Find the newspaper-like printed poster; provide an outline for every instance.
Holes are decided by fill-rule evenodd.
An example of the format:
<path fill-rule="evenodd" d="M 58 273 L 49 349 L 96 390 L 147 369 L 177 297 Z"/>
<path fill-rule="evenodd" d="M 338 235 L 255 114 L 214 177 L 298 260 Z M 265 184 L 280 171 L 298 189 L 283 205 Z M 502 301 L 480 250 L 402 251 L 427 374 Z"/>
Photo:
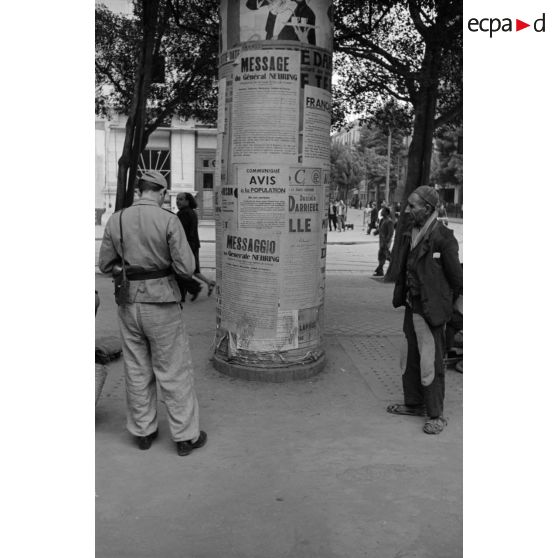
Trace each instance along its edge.
<path fill-rule="evenodd" d="M 291 169 L 291 179 L 288 192 L 288 225 L 286 233 L 282 237 L 282 250 L 283 257 L 281 269 L 281 287 L 280 304 L 281 310 L 291 310 L 313 306 L 317 305 L 318 297 L 317 281 L 321 266 L 320 247 L 322 233 L 323 191 L 322 178 L 322 170 L 318 168 L 295 167 Z"/>
<path fill-rule="evenodd" d="M 280 265 L 279 246 L 279 235 L 254 231 L 254 234 L 238 234 L 224 231 L 221 243 L 222 286 L 221 317 L 221 326 L 235 333 L 239 344 L 245 346 L 252 339 L 276 339 L 278 304 L 277 297 Z"/>
<path fill-rule="evenodd" d="M 331 94 L 329 91 L 316 87 L 308 85 L 304 87 L 303 104 L 303 163 L 306 165 L 321 165 L 330 158 L 330 139 L 329 135 L 331 123 Z"/>
<path fill-rule="evenodd" d="M 274 50 L 252 50 L 241 52 L 233 70 L 232 151 L 232 163 L 248 163 L 256 161 L 264 161 L 268 163 L 282 163 L 298 156 L 300 55 L 297 51 Z"/>
<path fill-rule="evenodd" d="M 246 353 L 275 353 L 292 351 L 297 362 L 321 344 L 325 282 L 326 243 L 328 227 L 330 122 L 331 117 L 332 37 L 332 0 L 241 0 L 237 2 L 221 2 L 219 106 L 217 128 L 219 145 L 218 154 L 221 180 L 217 184 L 216 211 L 217 225 L 218 326 L 220 345 L 228 357 L 253 357 Z M 289 354 L 271 356 L 272 362 L 289 362 Z"/>
<path fill-rule="evenodd" d="M 266 230 L 278 232 L 282 231 L 285 225 L 287 204 L 287 192 L 289 180 L 289 167 L 254 165 L 237 165 L 238 203 L 238 227 L 240 231 L 250 229 Z"/>

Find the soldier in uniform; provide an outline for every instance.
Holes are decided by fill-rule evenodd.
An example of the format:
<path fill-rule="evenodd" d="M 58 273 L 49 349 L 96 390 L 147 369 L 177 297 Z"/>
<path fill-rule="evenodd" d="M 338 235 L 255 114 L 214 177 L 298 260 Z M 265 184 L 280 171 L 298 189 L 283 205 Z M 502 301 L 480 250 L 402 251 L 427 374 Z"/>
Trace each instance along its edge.
<path fill-rule="evenodd" d="M 130 281 L 127 299 L 119 302 L 118 315 L 123 351 L 127 400 L 127 428 L 136 439 L 140 450 L 149 449 L 158 432 L 156 379 L 166 408 L 171 435 L 176 444 L 178 455 L 184 456 L 206 444 L 207 436 L 199 427 L 199 409 L 193 382 L 193 370 L 187 335 L 182 318 L 180 302 L 181 297 L 175 274 L 188 279 L 195 270 L 195 261 L 179 219 L 173 213 L 162 208 L 167 188 L 166 178 L 158 171 L 147 171 L 139 180 L 139 198 L 129 207 L 112 215 L 106 225 L 99 256 L 99 269 L 104 273 L 116 273 L 122 264 L 122 233 L 126 275 Z"/>

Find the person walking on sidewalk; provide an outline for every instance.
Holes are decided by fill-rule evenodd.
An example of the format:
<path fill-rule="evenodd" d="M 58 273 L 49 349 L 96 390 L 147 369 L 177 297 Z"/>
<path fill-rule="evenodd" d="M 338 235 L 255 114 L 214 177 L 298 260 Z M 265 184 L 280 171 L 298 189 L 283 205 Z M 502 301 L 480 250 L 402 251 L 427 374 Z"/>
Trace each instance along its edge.
<path fill-rule="evenodd" d="M 363 228 L 366 227 L 366 234 L 370 235 L 371 230 L 376 227 L 375 226 L 377 216 L 377 212 L 376 207 L 374 202 L 368 202 L 364 210 L 363 215 Z"/>
<path fill-rule="evenodd" d="M 443 222 L 444 225 L 447 226 L 449 225 L 449 221 L 448 219 L 447 212 L 443 203 L 441 203 L 439 208 L 438 211 L 438 219 Z"/>
<path fill-rule="evenodd" d="M 420 186 L 408 197 L 409 228 L 403 232 L 401 270 L 396 280 L 393 297 L 394 308 L 405 306 L 403 330 L 406 338 L 407 352 L 403 380 L 404 404 L 388 405 L 387 412 L 400 415 L 427 416 L 422 430 L 428 434 L 439 434 L 448 423 L 443 414 L 445 383 L 443 359 L 445 348 L 444 337 L 445 325 L 451 319 L 454 308 L 462 314 L 462 269 L 458 255 L 459 247 L 452 230 L 445 227 L 437 219 L 438 196 L 434 187 Z"/>
<path fill-rule="evenodd" d="M 367 234 L 369 234 L 372 230 L 377 228 L 378 212 L 378 210 L 375 202 L 372 202 L 371 207 L 370 222 L 368 227 Z"/>
<path fill-rule="evenodd" d="M 104 273 L 115 273 L 123 266 L 129 283 L 127 294 L 125 288 L 118 297 L 118 318 L 122 342 L 127 402 L 127 429 L 135 437 L 140 450 L 148 450 L 158 434 L 157 398 L 157 381 L 166 407 L 171 435 L 176 444 L 178 455 L 183 456 L 206 444 L 207 436 L 199 427 L 199 408 L 194 386 L 192 362 L 180 305 L 180 293 L 174 274 L 187 278 L 195 271 L 195 260 L 179 220 L 173 213 L 161 207 L 167 190 L 167 181 L 158 171 L 146 171 L 139 180 L 140 198 L 131 206 L 113 214 L 107 223 L 99 254 L 99 269 Z"/>
<path fill-rule="evenodd" d="M 390 259 L 390 248 L 394 230 L 394 224 L 390 214 L 390 208 L 384 207 L 381 211 L 381 218 L 379 228 L 373 233 L 379 235 L 379 241 L 378 266 L 374 272 L 374 276 L 383 276 L 384 274 L 383 267 L 386 261 Z"/>
<path fill-rule="evenodd" d="M 328 208 L 328 213 L 329 231 L 332 232 L 332 226 L 334 231 L 335 231 L 337 227 L 337 208 L 335 204 L 330 200 Z"/>
<path fill-rule="evenodd" d="M 203 275 L 200 270 L 199 257 L 200 243 L 198 231 L 198 217 L 196 211 L 197 203 L 192 194 L 185 192 L 180 192 L 176 198 L 176 203 L 179 210 L 177 215 L 183 227 L 190 247 L 195 258 L 195 267 L 194 276 L 208 285 L 208 296 L 212 296 L 211 295 L 216 283 Z M 191 301 L 195 301 L 201 289 L 198 282 L 191 279 L 188 283 L 179 280 L 179 286 L 181 289 L 182 299 L 184 299 L 186 291 L 192 291 Z M 197 283 L 191 287 L 190 283 Z"/>
<path fill-rule="evenodd" d="M 341 199 L 336 203 L 337 209 L 337 220 L 338 230 L 341 231 L 341 230 L 345 231 L 346 212 L 347 212 L 346 206 L 343 200 Z"/>

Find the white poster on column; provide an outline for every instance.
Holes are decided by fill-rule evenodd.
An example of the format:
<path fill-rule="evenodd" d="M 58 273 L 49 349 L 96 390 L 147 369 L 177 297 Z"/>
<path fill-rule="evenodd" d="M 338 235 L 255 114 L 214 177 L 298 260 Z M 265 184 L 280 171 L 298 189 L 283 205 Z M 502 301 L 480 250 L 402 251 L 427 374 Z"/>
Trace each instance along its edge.
<path fill-rule="evenodd" d="M 240 41 L 295 41 L 301 44 L 313 45 L 332 50 L 332 29 L 333 13 L 332 0 L 241 0 L 239 8 L 240 26 Z"/>
<path fill-rule="evenodd" d="M 269 163 L 296 162 L 298 157 L 299 103 L 300 87 L 299 83 L 300 65 L 300 52 L 271 49 L 242 51 L 234 68 L 233 89 L 232 142 L 232 163 L 249 163 L 257 160 Z"/>
<path fill-rule="evenodd" d="M 223 251 L 222 246 L 223 235 L 232 231 L 236 231 L 237 199 L 235 195 L 236 188 L 229 185 L 218 185 L 215 190 L 215 216 L 216 264 L 216 277 L 218 285 L 221 285 L 222 275 L 222 267 L 221 263 Z M 220 295 L 220 288 L 217 294 Z"/>
<path fill-rule="evenodd" d="M 256 350 L 273 350 L 276 336 L 278 312 L 278 289 L 280 261 L 279 252 L 279 234 L 256 231 L 251 234 L 239 234 L 223 231 L 221 246 L 222 278 L 222 297 L 221 320 L 222 327 L 236 334 L 237 348 Z"/>
<path fill-rule="evenodd" d="M 227 81 L 226 77 L 219 80 L 218 95 L 218 102 L 217 125 L 217 129 L 218 133 L 224 133 L 226 129 L 226 121 L 225 123 L 226 115 L 226 93 Z"/>
<path fill-rule="evenodd" d="M 240 231 L 252 229 L 265 230 L 280 232 L 284 229 L 287 209 L 287 192 L 289 181 L 289 167 L 253 165 L 237 165 L 238 200 L 238 227 Z"/>
<path fill-rule="evenodd" d="M 303 108 L 303 161 L 304 165 L 321 165 L 326 161 L 330 161 L 330 138 L 331 114 L 331 92 L 317 87 L 307 85 L 304 87 Z"/>
<path fill-rule="evenodd" d="M 281 310 L 291 310 L 316 306 L 318 301 L 319 293 L 317 287 L 321 264 L 320 249 L 322 234 L 322 207 L 323 201 L 322 170 L 318 168 L 297 167 L 291 169 L 291 177 L 288 193 L 288 219 L 287 230 L 282 236 L 281 252 L 283 256 L 281 270 L 281 287 L 280 306 Z"/>

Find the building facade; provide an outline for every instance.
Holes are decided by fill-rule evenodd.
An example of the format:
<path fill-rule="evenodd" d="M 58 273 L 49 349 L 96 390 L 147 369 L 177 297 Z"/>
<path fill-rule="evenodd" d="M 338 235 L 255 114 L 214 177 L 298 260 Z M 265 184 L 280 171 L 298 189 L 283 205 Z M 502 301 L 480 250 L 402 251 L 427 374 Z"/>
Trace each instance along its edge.
<path fill-rule="evenodd" d="M 198 203 L 198 212 L 201 219 L 214 218 L 214 182 L 217 128 L 202 127 L 193 121 L 184 122 L 174 117 L 170 127 L 159 128 L 150 135 L 148 143 L 140 159 L 139 171 L 150 170 L 158 170 L 166 177 L 169 185 L 169 195 L 165 205 L 170 209 L 176 212 L 176 195 L 180 192 L 190 192 L 195 196 Z M 114 120 L 96 119 L 95 133 L 96 165 L 95 196 L 96 224 L 103 224 L 114 211 L 117 184 L 118 160 L 122 153 L 125 135 L 125 116 Z"/>
<path fill-rule="evenodd" d="M 139 165 L 139 172 L 146 170 L 158 170 L 166 177 L 169 187 L 169 195 L 165 203 L 166 208 L 176 211 L 176 195 L 180 192 L 190 192 L 195 196 L 198 203 L 198 213 L 201 219 L 213 218 L 214 212 L 214 184 L 217 132 L 216 128 L 204 126 L 192 120 L 185 121 L 177 117 L 173 117 L 168 127 L 160 127 L 150 135 L 146 148 L 142 154 Z M 97 226 L 103 224 L 114 211 L 116 197 L 118 162 L 124 145 L 126 116 L 120 115 L 108 120 L 97 116 L 95 123 L 95 217 Z M 103 0 L 94 2 L 98 5 L 103 5 L 116 13 L 131 15 L 134 9 L 131 0 Z"/>
<path fill-rule="evenodd" d="M 359 143 L 362 127 L 360 124 L 356 123 L 348 128 L 344 128 L 337 132 L 331 135 L 331 141 L 333 144 L 350 145 L 355 145 Z"/>

